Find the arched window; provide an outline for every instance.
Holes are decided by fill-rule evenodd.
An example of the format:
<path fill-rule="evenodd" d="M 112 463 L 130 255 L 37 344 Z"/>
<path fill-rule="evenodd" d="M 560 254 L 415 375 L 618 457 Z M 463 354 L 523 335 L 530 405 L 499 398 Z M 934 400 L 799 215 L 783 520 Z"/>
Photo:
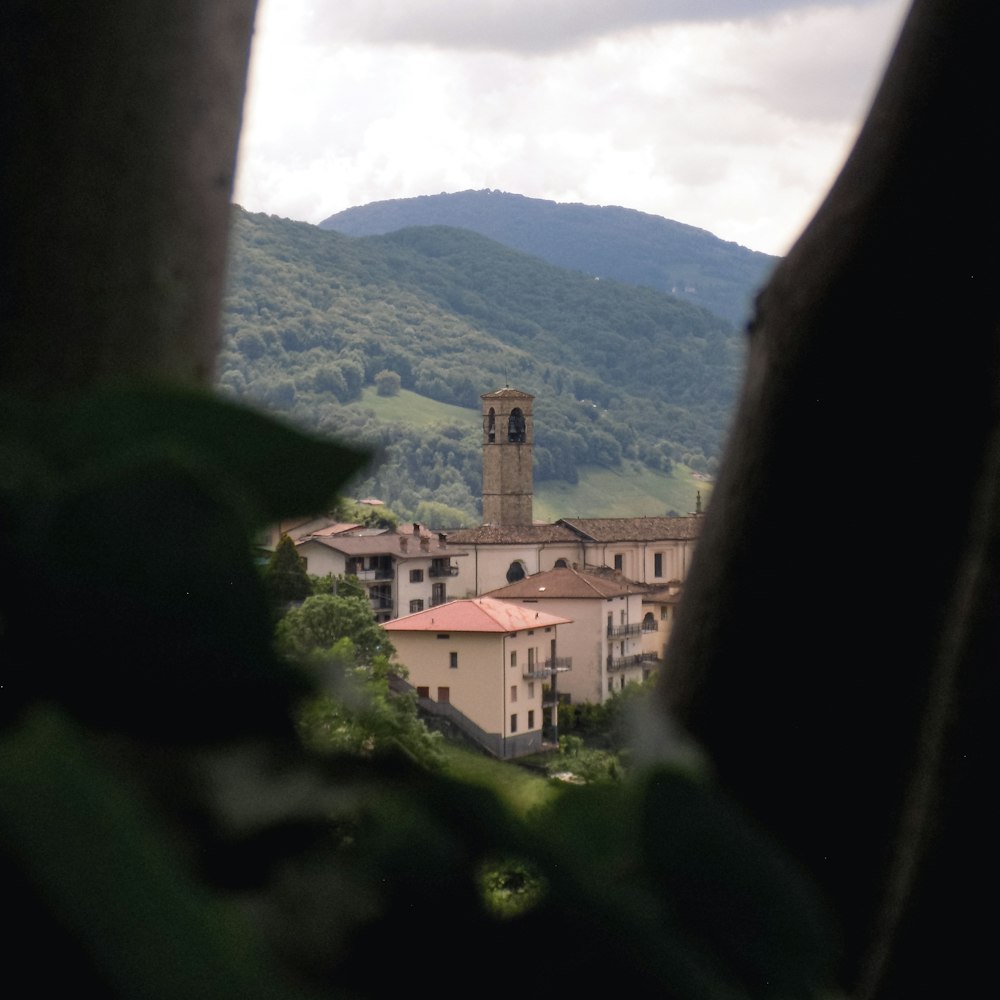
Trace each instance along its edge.
<path fill-rule="evenodd" d="M 512 443 L 524 443 L 526 435 L 526 425 L 524 415 L 520 408 L 515 407 L 511 412 L 508 423 L 508 441 Z"/>
<path fill-rule="evenodd" d="M 492 406 L 488 412 L 486 424 L 487 440 L 490 444 L 495 442 L 495 419 L 496 417 L 495 410 Z"/>
<path fill-rule="evenodd" d="M 525 578 L 526 574 L 524 566 L 521 561 L 515 561 L 511 563 L 506 575 L 507 583 L 513 583 Z"/>
<path fill-rule="evenodd" d="M 567 560 L 563 558 L 558 558 L 554 564 L 554 568 L 568 568 L 568 564 Z"/>
<path fill-rule="evenodd" d="M 643 619 L 642 626 L 642 630 L 648 632 L 657 630 L 657 625 L 655 617 L 652 612 L 647 612 Z"/>

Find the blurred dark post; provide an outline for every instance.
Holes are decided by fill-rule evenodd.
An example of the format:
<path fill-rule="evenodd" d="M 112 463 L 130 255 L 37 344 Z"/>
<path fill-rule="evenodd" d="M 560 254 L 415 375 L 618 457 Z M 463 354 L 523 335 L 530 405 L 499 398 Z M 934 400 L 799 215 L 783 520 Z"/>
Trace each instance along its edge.
<path fill-rule="evenodd" d="M 1000 129 L 993 53 L 1000 17 L 993 3 L 916 0 L 856 147 L 829 196 L 758 300 L 744 391 L 671 642 L 665 701 L 709 752 L 722 782 L 816 879 L 844 927 L 842 981 L 853 997 L 963 996 L 992 978 L 990 921 L 971 900 L 995 895 L 996 849 L 985 814 L 995 783 L 992 751 L 998 651 L 998 518 L 1000 503 L 998 188 Z"/>
<path fill-rule="evenodd" d="M 39 396 L 65 392 L 111 378 L 153 377 L 195 384 L 210 384 L 218 346 L 219 313 L 224 281 L 228 221 L 255 0 L 110 0 L 97 4 L 69 4 L 55 0 L 11 0 L 0 7 L 0 70 L 4 153 L 0 161 L 0 228 L 4 241 L 0 302 L 0 389 Z"/>

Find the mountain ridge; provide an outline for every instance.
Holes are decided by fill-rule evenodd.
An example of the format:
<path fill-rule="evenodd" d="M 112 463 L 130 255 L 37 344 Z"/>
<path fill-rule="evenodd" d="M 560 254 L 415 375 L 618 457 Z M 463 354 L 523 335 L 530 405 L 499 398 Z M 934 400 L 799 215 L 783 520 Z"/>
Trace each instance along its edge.
<path fill-rule="evenodd" d="M 779 258 L 720 239 L 706 230 L 649 213 L 620 206 L 556 202 L 493 189 L 472 190 L 379 201 L 345 209 L 319 222 L 319 228 L 356 236 L 379 235 L 414 226 L 443 225 L 472 230 L 511 247 L 567 269 L 600 278 L 608 278 L 661 291 L 708 309 L 738 326 L 746 323 L 752 313 L 753 299 Z"/>

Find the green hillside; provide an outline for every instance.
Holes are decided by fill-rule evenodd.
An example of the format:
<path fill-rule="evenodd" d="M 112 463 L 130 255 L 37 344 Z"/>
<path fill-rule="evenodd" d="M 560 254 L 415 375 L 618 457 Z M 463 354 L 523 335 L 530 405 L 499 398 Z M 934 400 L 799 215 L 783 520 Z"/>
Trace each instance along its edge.
<path fill-rule="evenodd" d="M 427 227 L 356 239 L 307 224 L 234 209 L 219 384 L 227 394 L 286 417 L 309 430 L 369 446 L 376 456 L 358 490 L 380 496 L 402 515 L 472 520 L 480 518 L 481 467 L 478 412 L 480 395 L 508 383 L 535 395 L 535 478 L 540 498 L 549 484 L 578 485 L 583 469 L 603 469 L 642 479 L 636 468 L 665 474 L 680 465 L 711 474 L 720 454 L 742 369 L 745 344 L 733 327 L 709 312 L 650 289 L 594 279 L 547 264 L 467 230 Z M 375 380 L 389 372 L 401 388 L 398 396 L 380 397 L 374 391 Z M 688 509 L 693 497 L 668 500 L 666 509 Z M 435 414 L 427 408 L 430 401 L 445 407 Z"/>

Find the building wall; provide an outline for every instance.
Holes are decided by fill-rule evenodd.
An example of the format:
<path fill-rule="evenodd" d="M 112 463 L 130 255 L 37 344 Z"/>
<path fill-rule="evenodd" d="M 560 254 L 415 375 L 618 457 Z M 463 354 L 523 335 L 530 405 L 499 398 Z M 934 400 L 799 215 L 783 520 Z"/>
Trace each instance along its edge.
<path fill-rule="evenodd" d="M 557 657 L 572 657 L 572 668 L 556 676 L 556 690 L 561 695 L 569 695 L 571 703 L 590 702 L 602 704 L 625 684 L 643 679 L 643 664 L 609 672 L 607 663 L 609 652 L 617 659 L 624 644 L 624 656 L 635 656 L 642 652 L 641 622 L 644 613 L 640 594 L 634 594 L 608 600 L 603 598 L 552 598 L 541 597 L 537 600 L 522 600 L 513 602 L 528 608 L 537 607 L 548 613 L 571 618 L 572 622 L 560 626 L 557 643 Z M 608 613 L 616 628 L 621 625 L 624 611 L 625 624 L 637 627 L 634 634 L 608 638 Z M 609 677 L 614 688 L 609 690 Z"/>
<path fill-rule="evenodd" d="M 463 543 L 460 547 L 468 550 L 468 555 L 456 561 L 460 573 L 452 579 L 456 597 L 470 597 L 484 594 L 508 584 L 507 574 L 511 564 L 518 561 L 523 564 L 526 576 L 554 568 L 556 561 L 561 558 L 570 566 L 582 563 L 582 546 L 577 543 L 521 543 L 506 545 L 471 545 Z"/>
<path fill-rule="evenodd" d="M 551 634 L 539 629 L 533 635 L 527 631 L 509 635 L 490 633 L 443 633 L 391 631 L 390 638 L 396 650 L 395 661 L 407 667 L 409 683 L 417 689 L 427 688 L 427 698 L 439 701 L 439 688 L 449 688 L 449 702 L 487 733 L 496 734 L 504 738 L 518 736 L 523 743 L 529 732 L 540 732 L 542 727 L 542 685 L 540 680 L 527 679 L 523 675 L 529 659 L 528 648 L 542 647 L 556 631 L 553 627 Z M 452 653 L 457 653 L 457 667 L 450 666 Z M 517 716 L 517 733 L 512 730 L 512 716 Z M 511 666 L 511 653 L 516 654 L 516 664 Z"/>

